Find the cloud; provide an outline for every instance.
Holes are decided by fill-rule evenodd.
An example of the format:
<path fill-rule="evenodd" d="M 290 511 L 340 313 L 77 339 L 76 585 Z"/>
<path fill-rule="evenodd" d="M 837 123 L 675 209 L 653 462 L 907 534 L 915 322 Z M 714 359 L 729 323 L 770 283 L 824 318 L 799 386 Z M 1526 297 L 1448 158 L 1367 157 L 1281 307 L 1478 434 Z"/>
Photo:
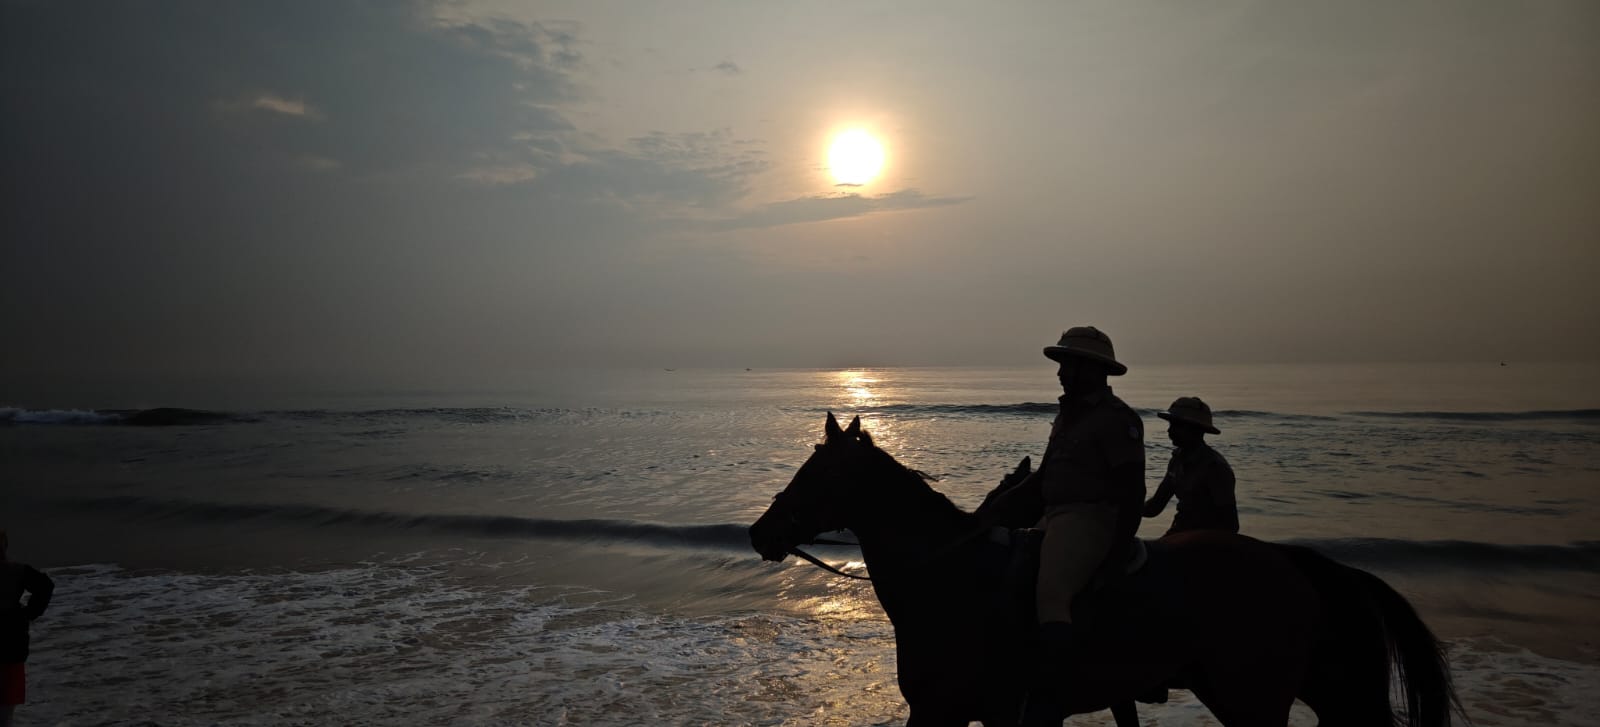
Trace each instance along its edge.
<path fill-rule="evenodd" d="M 58 169 L 89 166 L 99 177 L 119 171 L 102 167 L 103 159 L 148 157 L 158 167 L 194 168 L 184 161 L 170 161 L 174 152 L 202 167 L 227 167 L 243 177 L 265 162 L 309 156 L 340 160 L 346 172 L 361 175 L 416 174 L 446 180 L 479 165 L 484 154 L 501 164 L 541 161 L 536 140 L 551 140 L 574 130 L 558 106 L 579 96 L 574 70 L 582 64 L 571 34 L 535 23 L 438 21 L 431 3 L 418 1 L 391 3 L 290 1 L 281 3 L 175 1 L 151 8 L 68 1 L 9 6 L 5 79 L 9 108 L 2 123 L 8 139 L 29 138 L 23 159 Z M 114 133 L 99 133 L 97 117 L 118 118 Z M 197 110 L 217 106 L 236 113 L 206 115 Z M 291 125 L 270 123 L 274 120 L 301 119 L 320 123 Z M 168 51 L 148 52 L 153 43 Z"/>
<path fill-rule="evenodd" d="M 741 282 L 748 268 L 724 253 L 685 252 L 684 233 L 763 227 L 957 203 L 911 190 L 873 197 L 802 198 L 750 209 L 748 200 L 775 168 L 761 141 L 729 128 L 657 130 L 617 141 L 583 125 L 596 117 L 595 73 L 580 50 L 592 47 L 572 26 L 440 15 L 461 5 L 429 2 L 178 0 L 152 5 L 62 0 L 0 5 L 0 86 L 6 95 L 0 142 L 0 267 L 16 278 L 0 289 L 0 324 L 16 353 L 0 362 L 0 374 L 11 371 L 203 372 L 392 366 L 399 359 L 453 362 L 465 352 L 505 351 L 530 330 L 559 345 L 522 347 L 519 354 L 534 359 L 584 339 L 594 316 L 623 317 L 661 306 L 627 291 L 702 289 Z"/>
<path fill-rule="evenodd" d="M 219 114 L 261 114 L 310 121 L 321 121 L 325 118 L 321 111 L 311 106 L 302 99 L 292 99 L 272 93 L 254 93 L 235 98 L 217 100 L 213 105 Z"/>
<path fill-rule="evenodd" d="M 488 185 L 504 185 L 515 184 L 530 181 L 538 176 L 538 172 L 532 165 L 522 164 L 520 165 L 494 166 L 486 166 L 470 169 L 460 174 L 458 178 Z"/>
<path fill-rule="evenodd" d="M 322 120 L 322 114 L 301 100 L 292 100 L 268 94 L 263 94 L 257 98 L 250 104 L 253 108 L 290 116 L 305 118 L 309 120 Z"/>
<path fill-rule="evenodd" d="M 437 20 L 435 3 L 289 0 L 268 4 L 228 0 L 176 0 L 152 6 L 67 1 L 5 4 L 0 25 L 0 85 L 6 96 L 0 136 L 0 268 L 28 279 L 0 290 L 0 326 L 33 352 L 7 364 L 42 369 L 101 360 L 100 349 L 135 369 L 304 360 L 309 351 L 342 339 L 355 343 L 394 328 L 409 306 L 442 308 L 471 289 L 450 279 L 511 239 L 523 244 L 512 270 L 549 248 L 613 233 L 604 208 L 549 195 L 517 198 L 494 190 L 538 193 L 531 170 L 561 169 L 579 136 L 564 109 L 581 97 L 583 60 L 572 33 L 532 22 Z M 66 289 L 84 292 L 45 314 L 17 313 Z M 385 319 L 381 302 L 388 299 L 394 315 Z"/>
<path fill-rule="evenodd" d="M 912 210 L 956 205 L 968 201 L 972 197 L 930 197 L 917 190 L 910 188 L 873 197 L 852 193 L 839 196 L 810 196 L 768 204 L 731 218 L 719 219 L 706 224 L 710 229 L 722 231 L 755 228 L 765 228 L 857 217 L 880 212 Z"/>
<path fill-rule="evenodd" d="M 724 60 L 713 67 L 713 69 L 724 73 L 728 75 L 738 75 L 742 74 L 742 70 L 738 65 L 733 62 L 728 60 Z"/>

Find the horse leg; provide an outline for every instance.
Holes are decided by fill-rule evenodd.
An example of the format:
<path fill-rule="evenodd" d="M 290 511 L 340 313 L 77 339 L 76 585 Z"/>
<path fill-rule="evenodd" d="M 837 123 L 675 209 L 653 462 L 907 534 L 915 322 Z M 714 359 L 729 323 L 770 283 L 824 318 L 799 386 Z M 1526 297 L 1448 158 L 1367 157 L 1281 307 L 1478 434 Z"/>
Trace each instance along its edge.
<path fill-rule="evenodd" d="M 1349 663 L 1332 655 L 1328 655 L 1314 665 L 1298 698 L 1316 713 L 1319 727 L 1361 727 L 1382 722 L 1383 716 L 1391 714 L 1388 698 L 1387 668 L 1381 660 L 1374 669 L 1371 660 L 1361 663 Z M 1386 659 L 1388 654 L 1379 651 L 1376 658 Z"/>
<path fill-rule="evenodd" d="M 1285 701 L 1277 695 L 1271 695 L 1247 688 L 1239 690 L 1222 690 L 1218 692 L 1196 688 L 1193 693 L 1212 713 L 1223 727 L 1286 727 L 1293 702 L 1292 695 Z"/>
<path fill-rule="evenodd" d="M 1110 708 L 1115 721 L 1116 727 L 1139 727 L 1136 705 L 1134 701 L 1128 701 L 1115 704 Z"/>
<path fill-rule="evenodd" d="M 1355 695 L 1329 693 L 1319 690 L 1307 690 L 1300 698 L 1316 715 L 1318 727 L 1364 727 L 1373 723 L 1368 717 L 1373 714 L 1382 712 L 1388 709 L 1388 704 L 1374 706 L 1369 703 L 1363 705 Z"/>
<path fill-rule="evenodd" d="M 913 704 L 905 727 L 967 727 L 969 720 L 953 716 L 948 712 L 926 704 L 921 710 Z"/>
<path fill-rule="evenodd" d="M 1301 670 L 1284 666 L 1273 671 L 1251 670 L 1235 664 L 1233 669 L 1217 669 L 1215 665 L 1195 677 L 1190 690 L 1213 714 L 1223 727 L 1287 727 L 1291 708 L 1295 700 Z"/>

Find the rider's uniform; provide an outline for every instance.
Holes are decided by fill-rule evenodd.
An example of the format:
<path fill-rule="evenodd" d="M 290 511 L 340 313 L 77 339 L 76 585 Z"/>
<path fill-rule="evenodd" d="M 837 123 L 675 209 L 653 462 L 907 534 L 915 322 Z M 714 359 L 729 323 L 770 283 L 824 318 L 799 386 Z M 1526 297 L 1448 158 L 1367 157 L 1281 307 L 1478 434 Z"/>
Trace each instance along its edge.
<path fill-rule="evenodd" d="M 1034 474 L 1044 505 L 1044 516 L 1038 525 L 1046 531 L 1041 551 L 1036 603 L 1039 622 L 1071 622 L 1071 599 L 1085 586 L 1108 557 L 1127 553 L 1136 532 L 1144 499 L 1143 471 L 1144 463 L 1143 424 L 1138 414 L 1107 387 L 1081 395 L 1063 395 L 1040 470 Z M 1112 476 L 1113 470 L 1131 465 L 1139 467 L 1140 477 L 1119 483 Z"/>

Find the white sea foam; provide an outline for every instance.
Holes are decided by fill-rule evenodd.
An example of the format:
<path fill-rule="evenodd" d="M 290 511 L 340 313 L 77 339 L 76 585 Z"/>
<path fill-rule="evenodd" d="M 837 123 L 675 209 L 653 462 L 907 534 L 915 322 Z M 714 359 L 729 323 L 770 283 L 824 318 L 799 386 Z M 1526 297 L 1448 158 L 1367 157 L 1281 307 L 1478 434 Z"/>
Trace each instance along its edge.
<path fill-rule="evenodd" d="M 887 642 L 840 638 L 837 625 L 761 615 L 692 620 L 647 613 L 615 595 L 579 589 L 478 587 L 453 582 L 441 568 L 378 566 L 311 573 L 220 575 L 144 575 L 98 566 L 57 571 L 56 604 L 36 628 L 27 719 L 48 723 L 152 720 L 159 724 L 374 724 L 453 723 L 630 724 L 640 723 L 849 724 L 893 719 L 901 710 Z"/>
<path fill-rule="evenodd" d="M 119 421 L 123 418 L 118 414 L 108 414 L 94 411 L 73 409 L 67 410 L 32 410 L 13 407 L 0 407 L 0 423 L 31 424 L 107 424 Z"/>
<path fill-rule="evenodd" d="M 211 575 L 131 572 L 109 565 L 56 570 L 57 602 L 35 628 L 35 652 L 30 662 L 30 702 L 20 714 L 37 723 L 276 724 L 628 724 L 873 725 L 901 723 L 907 714 L 895 684 L 892 632 L 886 622 L 862 608 L 818 609 L 812 618 L 749 614 L 694 618 L 662 615 L 634 605 L 627 597 L 588 589 L 471 584 L 452 577 L 450 568 L 393 562 L 326 571 Z M 1460 643 L 1452 647 L 1458 683 L 1470 714 L 1479 725 L 1592 725 L 1600 715 L 1591 686 L 1600 682 L 1600 668 L 1542 657 L 1493 642 Z M 1140 707 L 1143 718 L 1167 725 L 1215 725 L 1203 707 L 1179 691 L 1169 705 Z M 1074 724 L 1110 725 L 1109 713 L 1075 719 Z M 1294 725 L 1314 725 L 1313 714 L 1297 706 Z"/>

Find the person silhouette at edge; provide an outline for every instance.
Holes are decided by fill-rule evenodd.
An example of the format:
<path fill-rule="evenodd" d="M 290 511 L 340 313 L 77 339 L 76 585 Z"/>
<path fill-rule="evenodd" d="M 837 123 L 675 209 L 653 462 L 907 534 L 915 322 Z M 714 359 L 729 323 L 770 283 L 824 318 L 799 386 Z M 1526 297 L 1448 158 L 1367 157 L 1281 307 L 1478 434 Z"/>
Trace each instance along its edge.
<path fill-rule="evenodd" d="M 1044 514 L 1037 527 L 1043 529 L 1035 601 L 1040 661 L 1024 705 L 1022 724 L 1059 726 L 1067 714 L 1060 692 L 1076 637 L 1071 614 L 1072 601 L 1104 564 L 1125 561 L 1133 545 L 1145 496 L 1143 425 L 1137 413 L 1113 393 L 1106 378 L 1125 374 L 1128 368 L 1116 360 L 1110 337 L 1090 325 L 1066 330 L 1056 345 L 1046 347 L 1043 354 L 1059 364 L 1057 375 L 1064 392 L 1039 469 L 1014 486 L 1006 487 L 983 507 L 998 523 L 1009 513 L 1023 511 L 1042 503 Z"/>
<path fill-rule="evenodd" d="M 26 564 L 10 562 L 7 555 L 8 539 L 5 530 L 0 530 L 0 727 L 11 727 L 16 705 L 24 704 L 26 679 L 24 665 L 29 652 L 29 624 L 40 616 L 49 605 L 54 588 L 52 580 L 42 572 Z M 30 595 L 26 607 L 20 602 L 23 593 Z"/>
<path fill-rule="evenodd" d="M 1200 529 L 1239 532 L 1239 523 L 1235 493 L 1235 475 L 1224 457 L 1204 441 L 1205 434 L 1221 434 L 1214 425 L 1210 407 L 1198 397 L 1180 397 L 1157 416 L 1169 422 L 1168 435 L 1175 447 L 1166 474 L 1155 493 L 1143 506 L 1143 517 L 1150 518 L 1159 515 L 1173 496 L 1177 498 L 1177 512 L 1167 534 Z"/>

